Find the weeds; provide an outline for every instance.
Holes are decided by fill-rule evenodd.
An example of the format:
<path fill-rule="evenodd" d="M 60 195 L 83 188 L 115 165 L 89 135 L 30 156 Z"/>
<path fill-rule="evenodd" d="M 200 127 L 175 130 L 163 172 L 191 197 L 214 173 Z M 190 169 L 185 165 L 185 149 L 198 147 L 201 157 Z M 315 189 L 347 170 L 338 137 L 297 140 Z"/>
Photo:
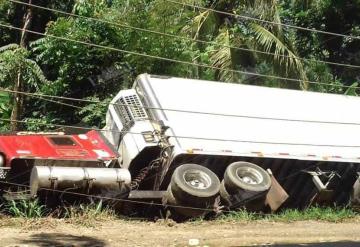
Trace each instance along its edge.
<path fill-rule="evenodd" d="M 280 212 L 279 213 L 269 214 L 252 213 L 245 210 L 241 210 L 228 213 L 223 215 L 218 218 L 221 221 L 246 221 L 244 222 L 259 220 L 263 220 L 281 222 L 290 222 L 297 221 L 314 220 L 332 222 L 339 222 L 356 217 L 357 215 L 353 210 L 348 208 L 328 207 L 311 207 L 304 210 L 292 209 L 287 209 Z"/>
<path fill-rule="evenodd" d="M 218 220 L 223 221 L 245 221 L 245 222 L 263 219 L 264 217 L 264 215 L 262 214 L 250 212 L 243 209 L 240 209 L 240 210 L 227 213 L 228 214 L 224 214 L 218 217 Z"/>
<path fill-rule="evenodd" d="M 64 217 L 68 223 L 76 224 L 86 226 L 95 226 L 97 222 L 113 219 L 115 219 L 115 212 L 111 209 L 109 207 L 105 207 L 102 202 L 102 201 L 97 202 L 99 203 L 87 204 L 81 204 L 78 206 L 73 206 L 65 208 L 65 212 Z"/>
<path fill-rule="evenodd" d="M 288 209 L 278 214 L 271 215 L 272 220 L 281 221 L 289 221 L 312 220 L 316 220 L 332 222 L 339 222 L 344 220 L 354 218 L 357 214 L 351 209 L 347 208 L 325 207 L 327 208 L 317 207 L 311 207 L 302 211 L 295 209 Z"/>
<path fill-rule="evenodd" d="M 21 200 L 11 200 L 6 203 L 5 207 L 5 211 L 9 213 L 11 215 L 15 217 L 30 218 L 39 218 L 45 216 L 46 212 L 46 210 L 45 206 L 40 204 L 40 203 L 37 199 L 35 200 L 29 200 L 23 199 Z"/>
<path fill-rule="evenodd" d="M 81 204 L 78 206 L 73 206 L 61 208 L 58 208 L 50 212 L 50 209 L 47 209 L 45 205 L 41 205 L 38 200 L 28 200 L 25 199 L 21 200 L 12 200 L 3 204 L 3 214 L 0 214 L 4 219 L 0 225 L 18 225 L 27 228 L 32 228 L 33 226 L 46 225 L 52 226 L 58 221 L 54 220 L 59 217 L 64 218 L 67 223 L 90 227 L 94 227 L 100 222 L 115 219 L 115 213 L 110 208 L 103 206 L 102 200 L 101 202 L 90 204 Z"/>
<path fill-rule="evenodd" d="M 331 207 L 311 207 L 304 210 L 292 209 L 286 209 L 278 213 L 271 214 L 255 213 L 244 210 L 240 210 L 224 214 L 218 217 L 216 220 L 221 221 L 236 221 L 240 222 L 263 221 L 287 222 L 312 220 L 332 222 L 340 222 L 345 220 L 354 218 L 359 215 L 356 212 L 349 208 Z M 90 204 L 81 204 L 77 206 L 72 206 L 59 209 L 61 213 L 59 213 L 57 217 L 64 218 L 67 223 L 91 227 L 98 225 L 98 223 L 105 221 L 113 220 L 117 218 L 114 210 L 104 205 L 102 201 Z M 53 218 L 55 210 L 50 215 L 48 209 L 37 200 L 12 200 L 3 205 L 4 212 L 16 218 L 31 219 L 37 219 L 47 216 Z M 200 223 L 207 220 L 203 217 L 189 220 L 188 223 Z"/>

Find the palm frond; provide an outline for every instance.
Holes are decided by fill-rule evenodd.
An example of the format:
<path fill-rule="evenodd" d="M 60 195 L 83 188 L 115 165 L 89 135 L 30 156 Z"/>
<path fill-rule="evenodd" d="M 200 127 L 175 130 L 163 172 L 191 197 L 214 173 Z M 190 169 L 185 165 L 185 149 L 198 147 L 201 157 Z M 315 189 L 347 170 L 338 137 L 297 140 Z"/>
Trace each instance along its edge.
<path fill-rule="evenodd" d="M 205 1 L 203 0 L 182 0 L 181 2 L 186 4 L 190 4 L 196 6 L 205 6 Z"/>
<path fill-rule="evenodd" d="M 51 82 L 48 80 L 47 80 L 40 67 L 35 61 L 29 59 L 25 59 L 25 64 L 31 71 L 41 83 L 46 84 Z"/>
<path fill-rule="evenodd" d="M 357 92 L 355 91 L 357 91 L 358 83 L 356 82 L 352 84 L 348 87 L 348 88 L 344 93 L 345 95 L 358 96 Z"/>
<path fill-rule="evenodd" d="M 252 13 L 252 15 L 260 19 L 273 22 L 276 23 L 281 23 L 280 14 L 278 8 L 278 4 L 279 6 L 278 0 L 245 0 L 245 9 L 250 12 Z M 281 25 L 271 24 L 265 24 L 268 25 L 272 32 L 276 33 L 276 35 L 282 35 L 282 27 Z"/>
<path fill-rule="evenodd" d="M 308 88 L 308 83 L 303 65 L 301 61 L 293 51 L 282 41 L 272 33 L 268 30 L 260 25 L 251 22 L 250 26 L 253 30 L 255 34 L 255 40 L 258 46 L 260 46 L 265 52 L 274 53 L 274 56 L 271 56 L 271 60 L 278 64 L 279 68 L 278 71 L 285 71 L 284 75 L 294 74 L 298 75 L 302 81 L 300 86 L 303 90 Z"/>
<path fill-rule="evenodd" d="M 201 12 L 193 18 L 191 22 L 182 29 L 183 32 L 186 33 L 195 39 L 199 39 L 200 37 L 213 34 L 217 28 L 217 20 L 216 16 L 213 11 L 207 10 L 202 12 Z"/>
<path fill-rule="evenodd" d="M 19 48 L 20 48 L 18 44 L 10 44 L 0 47 L 0 53 L 11 50 L 15 50 Z"/>
<path fill-rule="evenodd" d="M 229 30 L 226 28 L 222 28 L 224 29 L 220 30 L 219 34 L 216 39 L 216 43 L 221 44 L 223 45 L 218 48 L 218 49 L 213 50 L 211 54 L 210 59 L 212 63 L 212 66 L 219 68 L 218 74 L 218 78 L 216 78 L 222 81 L 234 81 L 234 74 L 231 70 L 230 72 L 229 69 L 232 69 L 232 55 L 230 45 L 230 37 Z"/>

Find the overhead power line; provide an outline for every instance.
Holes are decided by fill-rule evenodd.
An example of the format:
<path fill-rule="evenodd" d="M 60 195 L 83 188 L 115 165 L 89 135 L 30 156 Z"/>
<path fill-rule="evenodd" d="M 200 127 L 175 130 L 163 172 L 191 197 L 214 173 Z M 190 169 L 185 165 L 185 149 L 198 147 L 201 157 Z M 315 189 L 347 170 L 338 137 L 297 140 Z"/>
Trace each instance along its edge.
<path fill-rule="evenodd" d="M 19 91 L 16 93 L 21 94 L 25 94 L 31 97 L 37 98 L 41 100 L 50 102 L 55 103 L 57 104 L 66 106 L 78 109 L 84 109 L 81 107 L 70 104 L 65 103 L 58 101 L 53 100 L 42 97 L 41 96 L 33 95 L 30 93 L 24 93 Z M 1 89 L 0 89 L 0 91 L 6 91 Z"/>
<path fill-rule="evenodd" d="M 193 66 L 206 68 L 229 72 L 238 73 L 250 76 L 255 76 L 275 79 L 282 80 L 290 81 L 300 83 L 306 82 L 316 84 L 321 84 L 321 83 L 309 81 L 304 81 L 299 79 L 282 77 L 278 76 L 262 74 L 253 72 L 243 71 L 231 69 L 227 69 L 223 68 L 202 63 L 197 63 L 180 60 L 152 55 L 137 52 L 101 45 L 96 44 L 89 42 L 71 39 L 60 36 L 53 35 L 30 30 L 17 27 L 0 23 L 0 26 L 16 30 L 34 34 L 57 39 L 76 43 L 90 46 L 103 49 L 119 52 L 132 55 L 144 57 L 161 60 L 169 62 L 176 63 Z M 347 87 L 342 85 L 339 87 Z"/>
<path fill-rule="evenodd" d="M 228 142 L 242 143 L 259 144 L 285 145 L 294 146 L 305 146 L 328 147 L 332 147 L 353 148 L 360 148 L 360 145 L 337 145 L 327 144 L 305 143 L 299 143 L 277 142 L 261 141 L 247 140 L 233 139 L 215 138 L 211 138 L 191 136 L 167 135 L 167 137 L 174 138 L 182 139 L 199 140 L 211 141 Z M 42 123 L 30 121 L 8 119 L 4 118 L 0 118 L 0 121 L 22 123 L 31 124 L 39 126 L 44 126 L 57 127 L 77 129 L 86 130 L 92 130 L 105 132 L 109 132 L 126 134 L 127 133 L 137 135 L 143 135 L 143 133 L 139 132 L 126 131 L 122 131 L 111 129 L 101 129 L 97 128 L 83 127 L 68 125 L 58 124 Z"/>
<path fill-rule="evenodd" d="M 197 39 L 184 36 L 176 35 L 168 33 L 152 30 L 136 27 L 127 24 L 121 23 L 117 23 L 109 21 L 99 18 L 85 16 L 72 13 L 64 11 L 33 4 L 19 1 L 15 0 L 8 0 L 14 3 L 36 8 L 56 13 L 78 18 L 99 22 L 116 26 L 154 34 L 179 39 L 185 40 L 191 42 L 196 42 L 204 44 L 212 45 L 216 45 L 227 48 L 249 52 L 253 52 L 265 55 L 271 55 L 271 56 L 287 58 L 297 60 L 309 62 L 314 62 L 328 64 L 330 65 L 346 67 L 358 69 L 360 66 L 356 65 L 340 63 L 311 59 L 296 57 L 291 57 L 287 55 L 278 54 L 252 49 L 223 44 L 216 42 Z"/>
<path fill-rule="evenodd" d="M 329 35 L 345 38 L 349 38 L 359 40 L 360 38 L 359 36 L 347 35 L 338 33 L 319 30 L 312 28 L 301 27 L 299 26 L 282 23 L 272 22 L 274 21 L 269 21 L 254 17 L 242 15 L 214 9 L 200 6 L 183 2 L 180 2 L 172 0 L 164 0 L 171 3 L 172 3 L 189 7 L 198 9 L 200 10 L 209 11 L 220 14 L 240 18 L 245 20 L 249 20 L 256 21 L 273 25 L 286 27 L 300 30 L 305 31 L 312 32 Z"/>
<path fill-rule="evenodd" d="M 251 115 L 227 114 L 223 113 L 209 112 L 197 111 L 176 109 L 156 107 L 144 106 L 136 106 L 136 108 L 141 108 L 149 110 L 156 110 L 176 112 L 183 113 L 195 114 L 210 115 L 228 117 L 245 118 L 254 119 L 269 120 L 280 121 L 297 122 L 314 123 L 327 124 L 350 125 L 360 125 L 360 123 L 356 122 L 349 122 L 327 121 L 316 120 L 298 119 L 282 118 L 270 117 Z M 21 94 L 59 104 L 80 109 L 82 109 L 82 107 L 69 104 L 58 101 L 46 99 L 45 97 L 52 99 L 65 100 L 76 102 L 81 102 L 93 104 L 112 105 L 127 107 L 133 107 L 133 105 L 120 103 L 105 103 L 98 100 L 91 100 L 60 96 L 54 96 L 45 94 L 37 93 L 32 93 L 13 90 L 0 88 L 0 91 L 15 94 Z"/>
<path fill-rule="evenodd" d="M 300 84 L 305 82 L 309 84 L 324 85 L 335 87 L 346 88 L 352 88 L 356 89 L 360 87 L 355 87 L 351 86 L 341 85 L 327 83 L 323 83 L 314 81 L 304 80 L 297 79 L 263 74 L 252 72 L 223 68 L 202 63 L 197 63 L 180 60 L 163 57 L 141 53 L 133 51 L 130 51 L 112 47 L 101 45 L 96 44 L 89 42 L 76 40 L 59 36 L 39 32 L 21 28 L 5 24 L 0 24 L 0 26 L 16 30 L 30 33 L 46 37 L 49 37 L 65 41 L 72 42 L 98 48 L 119 52 L 132 55 L 144 57 L 161 60 L 169 62 L 176 63 L 193 66 L 200 67 L 217 70 L 230 72 L 237 73 L 250 76 L 254 76 L 266 78 L 270 78 L 274 79 L 283 80 L 291 82 L 296 82 Z"/>

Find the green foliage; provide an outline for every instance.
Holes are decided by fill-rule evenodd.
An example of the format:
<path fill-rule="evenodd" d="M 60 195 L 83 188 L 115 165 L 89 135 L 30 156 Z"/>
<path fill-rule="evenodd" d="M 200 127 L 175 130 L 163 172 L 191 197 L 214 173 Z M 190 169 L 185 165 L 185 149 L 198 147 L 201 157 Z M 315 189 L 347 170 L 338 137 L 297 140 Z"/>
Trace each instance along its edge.
<path fill-rule="evenodd" d="M 30 58 L 30 52 L 16 44 L 9 44 L 0 48 L 0 88 L 10 88 L 16 91 L 31 92 L 37 91 L 42 85 L 50 83 L 45 77 L 40 67 L 35 61 Z M 11 94 L 12 101 L 7 101 L 7 109 L 3 109 L 3 115 L 7 115 L 16 104 L 15 101 L 15 94 Z M 3 122 L 1 129 L 8 129 L 9 122 L 7 123 Z M 16 97 L 23 98 L 25 97 L 21 94 Z M 21 115 L 16 117 L 23 117 Z M 23 102 L 21 99 L 21 105 Z"/>
<path fill-rule="evenodd" d="M 283 1 L 283 14 L 284 18 L 288 19 L 292 24 L 312 29 L 312 28 L 323 31 L 339 33 L 341 34 L 358 36 L 357 31 L 360 19 L 360 6 L 358 2 L 354 1 L 348 1 L 344 2 L 333 0 L 324 0 L 298 1 Z M 304 57 L 332 62 L 359 65 L 360 59 L 359 47 L 360 43 L 357 39 L 338 37 L 335 36 L 297 30 L 295 32 L 296 38 L 294 43 L 302 57 Z M 347 67 L 323 65 L 326 66 L 332 75 L 339 84 L 351 85 L 359 81 L 357 75 L 359 69 Z"/>
<path fill-rule="evenodd" d="M 0 118 L 5 119 L 10 119 L 11 113 L 11 97 L 8 93 L 2 92 L 0 92 Z M 0 131 L 8 131 L 9 129 L 9 122 L 7 121 L 1 121 L 0 119 Z"/>
<path fill-rule="evenodd" d="M 106 103 L 121 89 L 130 87 L 136 76 L 141 73 L 146 73 L 212 80 L 217 80 L 278 87 L 310 89 L 314 91 L 356 95 L 358 91 L 355 86 L 359 84 L 358 69 L 332 66 L 318 62 L 306 62 L 298 59 L 299 56 L 312 60 L 322 60 L 355 64 L 360 64 L 360 41 L 356 39 L 335 37 L 312 32 L 307 32 L 266 23 L 219 14 L 215 12 L 168 3 L 161 0 L 131 0 L 127 1 L 113 0 L 79 0 L 63 1 L 38 1 L 39 5 L 69 12 L 86 17 L 97 18 L 114 24 L 74 17 L 33 8 L 34 13 L 32 30 L 45 32 L 52 35 L 138 53 L 218 67 L 219 70 L 160 60 L 149 57 L 138 56 L 69 41 L 29 34 L 28 39 L 31 44 L 27 49 L 21 48 L 14 43 L 19 43 L 19 33 L 5 28 L 0 28 L 0 71 L 0 87 L 13 88 L 19 72 L 24 83 L 24 91 L 100 101 Z M 360 32 L 360 5 L 356 1 L 344 3 L 333 0 L 273 0 L 269 1 L 259 0 L 224 1 L 184 0 L 183 2 L 262 19 L 273 22 L 282 23 L 359 36 Z M 32 130 L 52 128 L 51 124 L 76 124 L 81 123 L 90 126 L 103 127 L 106 107 L 102 104 L 75 103 L 80 108 L 74 108 L 37 98 L 25 97 L 23 118 L 30 123 L 23 126 Z M 0 1 L 0 22 L 20 27 L 27 9 L 7 1 Z M 238 70 L 301 79 L 302 83 L 241 74 L 229 70 Z M 186 36 L 189 40 L 164 36 L 130 28 L 125 25 L 181 36 Z M 14 104 L 12 100 L 1 103 L 0 115 L 7 116 Z M 241 50 L 232 47 L 258 50 L 276 54 L 276 56 Z M 207 44 L 197 42 L 190 39 L 198 39 L 212 42 Z M 37 126 L 30 122 L 44 123 L 49 125 Z M 306 83 L 309 81 L 319 81 L 316 85 Z M 342 85 L 350 86 L 344 89 Z"/>
<path fill-rule="evenodd" d="M 104 117 L 106 113 L 109 102 L 110 104 L 111 98 L 109 98 L 102 101 L 100 101 L 102 103 L 89 103 L 85 106 L 79 111 L 79 114 L 83 123 L 89 126 L 91 126 L 95 124 L 93 123 L 97 123 L 99 124 L 93 127 L 101 128 L 106 125 L 105 124 L 105 117 Z M 85 99 L 94 102 L 99 102 L 99 101 L 98 97 L 92 96 L 94 97 L 89 97 Z"/>
<path fill-rule="evenodd" d="M 25 50 L 26 49 L 20 47 L 16 44 L 10 44 L 0 48 L 0 86 L 5 87 L 11 87 L 18 78 L 18 74 L 21 73 L 21 79 L 27 82 L 25 86 L 26 91 L 39 88 L 40 84 L 45 84 L 50 83 L 45 77 L 41 69 L 34 61 L 29 58 L 29 51 Z"/>
<path fill-rule="evenodd" d="M 235 73 L 230 70 L 248 70 L 253 71 L 260 64 L 265 60 L 272 69 L 271 73 L 278 75 L 289 77 L 295 76 L 301 79 L 303 84 L 296 86 L 304 89 L 308 88 L 306 74 L 301 60 L 297 59 L 296 50 L 292 44 L 292 40 L 290 35 L 278 25 L 274 25 L 222 15 L 214 12 L 204 11 L 197 13 L 194 10 L 195 16 L 182 30 L 195 39 L 210 40 L 220 45 L 210 45 L 212 52 L 210 58 L 211 64 L 216 67 L 220 68 L 215 74 L 215 79 L 225 81 L 240 82 L 251 79 L 239 73 Z M 240 1 L 236 4 L 231 4 L 226 1 L 222 1 L 214 4 L 217 10 L 236 13 L 279 23 L 281 23 L 280 12 L 278 9 L 278 1 L 260 1 Z M 245 48 L 249 50 L 257 50 L 268 53 L 275 53 L 275 56 L 262 54 L 257 52 L 252 52 L 235 49 L 231 47 L 236 47 Z M 199 46 L 200 51 L 206 50 L 201 43 Z M 262 79 L 263 83 L 269 83 L 267 79 Z M 284 87 L 294 87 L 294 85 L 284 85 Z"/>
<path fill-rule="evenodd" d="M 0 23 L 8 25 L 10 22 L 14 9 L 10 1 L 5 0 L 1 0 L 0 3 Z M 5 44 L 11 43 L 12 39 L 12 38 L 14 34 L 7 29 L 8 28 L 0 27 L 0 46 L 7 45 Z"/>
<path fill-rule="evenodd" d="M 328 207 L 324 208 L 320 207 L 311 207 L 305 210 L 288 209 L 280 213 L 269 217 L 270 220 L 281 221 L 288 221 L 286 222 L 292 221 L 315 220 L 325 221 L 332 222 L 338 222 L 353 218 L 357 215 L 355 212 L 348 208 L 340 208 Z"/>
<path fill-rule="evenodd" d="M 259 44 L 263 49 L 263 51 L 270 53 L 274 53 L 277 55 L 271 59 L 277 62 L 279 67 L 275 68 L 276 71 L 285 70 L 284 76 L 289 75 L 296 73 L 302 81 L 301 88 L 306 90 L 308 87 L 307 78 L 303 66 L 302 61 L 298 59 L 297 55 L 273 33 L 260 25 L 256 24 L 251 24 L 252 29 L 255 31 L 255 38 Z"/>
<path fill-rule="evenodd" d="M 344 87 L 344 84 L 337 78 L 332 75 L 330 68 L 326 65 L 322 63 L 316 62 L 307 62 L 308 66 L 306 66 L 306 72 L 308 76 L 309 80 L 319 82 L 318 84 L 311 84 L 309 88 L 314 91 L 328 93 L 344 94 L 348 95 L 357 96 L 356 88 L 359 84 L 356 82 L 354 82 L 348 86 L 348 88 Z"/>
<path fill-rule="evenodd" d="M 43 118 L 36 117 L 30 118 L 32 117 L 27 117 L 22 120 L 24 123 L 24 129 L 28 131 L 35 131 L 52 130 L 56 128 L 56 126 L 52 124 L 60 124 L 63 122 L 62 121 L 54 116 L 48 116 L 46 117 L 41 117 Z M 33 116 L 34 114 L 36 116 L 41 115 L 36 111 L 33 112 Z"/>
<path fill-rule="evenodd" d="M 12 216 L 16 217 L 31 218 L 39 218 L 44 216 L 46 212 L 45 207 L 45 206 L 40 204 L 40 203 L 37 199 L 35 200 L 31 200 L 24 199 L 20 200 L 13 200 L 9 201 L 7 205 L 5 207 L 7 212 L 9 212 Z"/>
<path fill-rule="evenodd" d="M 109 92 L 113 93 L 121 89 L 121 83 L 113 84 L 115 80 L 107 81 L 96 81 L 90 80 L 93 76 L 101 74 L 104 69 L 110 67 L 124 55 L 106 50 L 88 46 L 71 42 L 65 42 L 51 37 L 47 37 L 35 41 L 32 45 L 34 51 L 37 59 L 42 65 L 48 68 L 48 76 L 54 80 L 53 85 L 45 85 L 39 90 L 46 94 L 57 95 L 80 98 L 85 98 L 95 93 L 99 94 L 101 98 L 109 96 Z M 87 21 L 80 19 L 68 19 L 60 18 L 55 22 L 49 26 L 47 32 L 52 35 L 65 37 L 75 40 L 83 41 L 106 46 L 121 46 L 119 39 L 115 32 L 115 28 L 98 22 Z M 82 119 L 77 117 L 83 113 L 73 114 L 73 109 L 70 111 L 69 107 L 63 107 L 62 115 L 58 113 L 58 106 L 48 103 L 48 107 L 41 112 L 41 115 L 45 116 L 49 114 L 57 115 L 69 123 L 77 123 Z M 98 125 L 100 117 L 96 119 L 89 116 L 88 119 L 92 119 L 96 122 L 88 122 L 92 125 Z M 103 111 L 103 107 L 98 110 Z M 89 108 L 85 108 L 84 112 Z M 91 108 L 96 111 L 96 108 Z"/>
<path fill-rule="evenodd" d="M 76 0 L 74 5 L 73 8 L 73 12 L 76 14 L 84 16 L 88 16 L 90 17 L 98 14 L 102 12 L 107 6 L 108 5 L 106 0 Z"/>
<path fill-rule="evenodd" d="M 44 37 L 33 42 L 31 48 L 41 66 L 47 68 L 47 77 L 54 81 L 51 85 L 44 85 L 38 90 L 46 94 L 57 95 L 88 99 L 99 99 L 105 102 L 121 89 L 131 85 L 136 75 L 145 72 L 160 74 L 169 73 L 180 76 L 189 74 L 189 66 L 181 66 L 162 61 L 99 48 L 65 41 L 50 37 Z M 164 57 L 189 57 L 183 53 L 187 44 L 181 41 L 174 40 L 156 35 L 118 26 L 80 18 L 58 18 L 55 22 L 49 23 L 46 33 L 53 35 L 95 44 Z M 150 29 L 159 29 L 162 25 L 166 25 L 165 31 L 172 33 L 181 27 L 176 23 L 184 18 L 179 14 L 174 18 L 173 14 L 177 13 L 178 9 L 163 6 L 162 1 L 131 1 L 127 2 L 115 1 L 110 5 L 105 1 L 76 1 L 73 10 L 76 14 L 98 18 L 117 23 L 126 23 L 130 25 Z M 104 105 L 90 104 L 73 114 L 73 109 L 62 107 L 60 114 L 58 106 L 46 103 L 47 107 L 40 111 L 40 117 L 45 117 L 51 115 L 56 115 L 68 123 L 73 124 L 81 121 L 92 126 L 102 126 L 105 116 Z M 116 78 L 105 79 L 108 68 L 116 68 L 119 72 Z M 38 105 L 38 100 L 34 100 L 33 104 Z M 164 31 L 161 27 L 159 31 Z"/>
<path fill-rule="evenodd" d="M 218 220 L 223 221 L 250 221 L 259 220 L 263 218 L 263 216 L 262 215 L 246 211 L 247 210 L 240 209 L 240 210 L 232 212 L 222 215 L 218 218 Z"/>

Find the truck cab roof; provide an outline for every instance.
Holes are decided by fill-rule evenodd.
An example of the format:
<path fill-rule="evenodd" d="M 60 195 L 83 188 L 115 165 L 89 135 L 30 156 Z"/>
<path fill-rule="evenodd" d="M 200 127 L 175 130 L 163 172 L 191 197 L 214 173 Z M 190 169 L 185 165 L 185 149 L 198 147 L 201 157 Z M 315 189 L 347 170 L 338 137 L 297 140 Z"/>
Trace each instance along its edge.
<path fill-rule="evenodd" d="M 13 159 L 60 160 L 70 160 L 95 161 L 97 160 L 108 161 L 116 159 L 118 155 L 116 151 L 107 142 L 102 136 L 102 134 L 96 131 L 90 131 L 84 134 L 74 135 L 67 135 L 59 133 L 54 134 L 48 133 L 37 133 L 21 132 L 10 135 L 0 135 L 0 150 L 6 161 L 4 166 L 10 166 Z"/>

